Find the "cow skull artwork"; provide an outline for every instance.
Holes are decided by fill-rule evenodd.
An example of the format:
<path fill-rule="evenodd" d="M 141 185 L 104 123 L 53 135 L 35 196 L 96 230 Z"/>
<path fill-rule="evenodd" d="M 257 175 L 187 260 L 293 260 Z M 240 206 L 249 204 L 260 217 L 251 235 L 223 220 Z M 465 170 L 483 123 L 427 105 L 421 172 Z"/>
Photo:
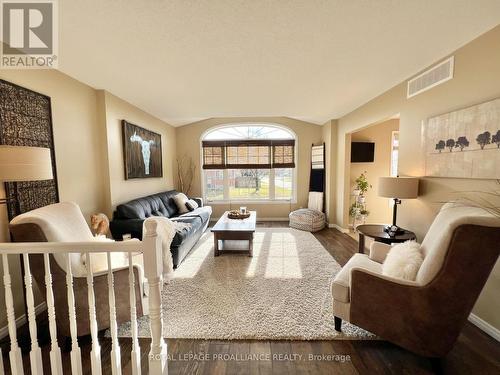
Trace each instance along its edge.
<path fill-rule="evenodd" d="M 141 149 L 142 153 L 144 166 L 146 175 L 149 175 L 150 171 L 150 166 L 151 146 L 155 144 L 155 140 L 147 140 L 149 141 L 144 140 L 134 132 L 134 134 L 130 137 L 130 141 L 133 142 L 137 142 L 141 145 Z"/>

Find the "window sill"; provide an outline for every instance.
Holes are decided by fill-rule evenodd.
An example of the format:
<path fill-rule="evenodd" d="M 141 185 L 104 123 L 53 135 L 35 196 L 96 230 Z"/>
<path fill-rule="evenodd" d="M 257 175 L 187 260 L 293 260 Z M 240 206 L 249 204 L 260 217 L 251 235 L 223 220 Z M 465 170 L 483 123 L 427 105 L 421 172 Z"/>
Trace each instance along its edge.
<path fill-rule="evenodd" d="M 255 204 L 264 204 L 262 205 L 271 204 L 282 204 L 284 205 L 295 204 L 297 203 L 295 199 L 289 200 L 282 199 L 278 199 L 246 200 L 218 200 L 210 201 L 205 198 L 204 201 L 206 204 L 219 205 L 231 205 L 236 204 L 234 205 Z"/>

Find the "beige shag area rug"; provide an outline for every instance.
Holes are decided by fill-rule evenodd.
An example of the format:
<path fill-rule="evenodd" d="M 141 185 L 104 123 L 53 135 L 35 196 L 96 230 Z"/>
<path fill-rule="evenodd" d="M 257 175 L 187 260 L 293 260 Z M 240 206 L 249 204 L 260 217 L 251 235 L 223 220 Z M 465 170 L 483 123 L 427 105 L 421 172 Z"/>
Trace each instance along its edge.
<path fill-rule="evenodd" d="M 172 280 L 165 284 L 162 296 L 163 300 L 164 338 L 217 339 L 284 339 L 305 340 L 328 339 L 371 339 L 373 335 L 349 323 L 343 323 L 343 334 L 334 330 L 330 283 L 341 267 L 311 233 L 287 228 L 257 229 L 254 238 L 254 258 L 239 254 L 226 254 L 213 258 L 213 236 L 209 231 L 204 234 L 197 245 L 176 271 Z M 149 337 L 149 321 L 147 316 L 139 319 L 139 337 Z M 130 337 L 130 322 L 119 326 L 119 337 Z"/>

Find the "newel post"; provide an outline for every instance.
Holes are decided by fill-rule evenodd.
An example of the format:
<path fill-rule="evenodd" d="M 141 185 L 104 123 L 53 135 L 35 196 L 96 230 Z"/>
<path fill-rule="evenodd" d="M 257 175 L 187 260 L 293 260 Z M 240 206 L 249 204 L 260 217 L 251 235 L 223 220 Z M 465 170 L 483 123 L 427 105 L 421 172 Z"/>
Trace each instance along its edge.
<path fill-rule="evenodd" d="M 167 374 L 167 346 L 163 338 L 163 330 L 161 292 L 162 289 L 161 280 L 163 269 L 161 238 L 156 233 L 157 223 L 153 220 L 145 222 L 146 229 L 146 233 L 143 239 L 143 247 L 144 267 L 145 275 L 148 281 L 149 289 L 149 310 L 151 337 L 151 346 L 149 356 L 149 374 Z"/>

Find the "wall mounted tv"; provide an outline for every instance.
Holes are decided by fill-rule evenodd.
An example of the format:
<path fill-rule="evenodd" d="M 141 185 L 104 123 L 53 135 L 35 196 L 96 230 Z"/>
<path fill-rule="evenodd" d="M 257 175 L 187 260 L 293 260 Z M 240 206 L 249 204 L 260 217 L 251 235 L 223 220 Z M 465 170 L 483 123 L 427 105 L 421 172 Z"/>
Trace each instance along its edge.
<path fill-rule="evenodd" d="M 351 142 L 351 163 L 371 162 L 375 161 L 374 160 L 374 155 L 375 143 L 371 142 Z"/>

